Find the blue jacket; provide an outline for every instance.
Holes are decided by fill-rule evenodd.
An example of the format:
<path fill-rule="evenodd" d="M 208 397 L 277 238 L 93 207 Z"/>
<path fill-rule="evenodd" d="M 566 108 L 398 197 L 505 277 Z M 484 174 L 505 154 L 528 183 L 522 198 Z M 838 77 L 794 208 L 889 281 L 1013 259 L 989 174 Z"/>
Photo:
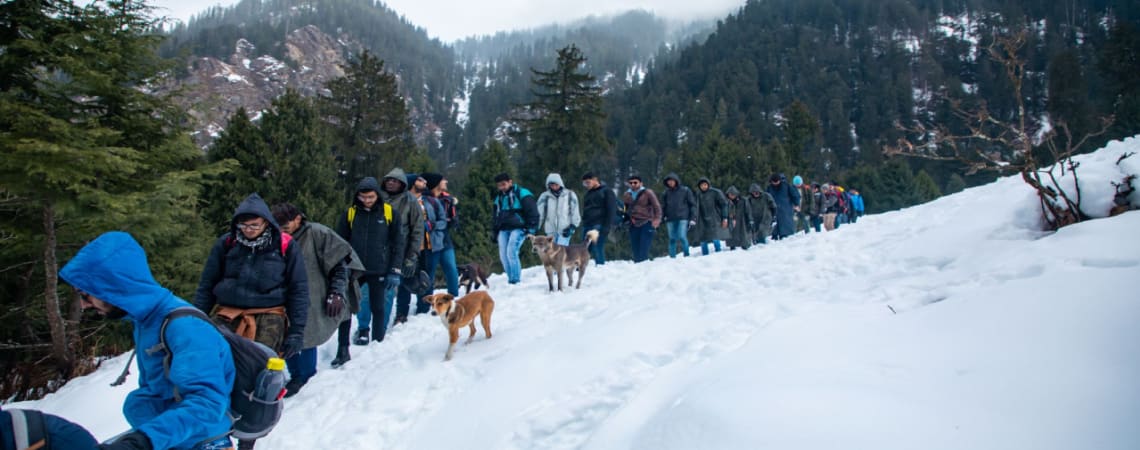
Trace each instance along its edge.
<path fill-rule="evenodd" d="M 146 434 L 156 449 L 189 449 L 201 441 L 227 433 L 232 425 L 228 415 L 229 399 L 235 372 L 229 345 L 213 325 L 203 320 L 185 319 L 171 321 L 167 329 L 166 342 L 174 354 L 168 379 L 163 370 L 163 352 L 149 356 L 145 350 L 158 344 L 160 329 L 165 316 L 172 310 L 190 305 L 156 282 L 151 274 L 144 251 L 128 233 L 110 232 L 102 235 L 84 247 L 60 272 L 61 278 L 75 288 L 126 311 L 128 320 L 133 321 L 140 387 L 129 394 L 123 406 L 123 413 L 133 428 Z M 178 386 L 183 399 L 177 403 L 173 398 L 173 385 Z"/>
<path fill-rule="evenodd" d="M 507 230 L 523 229 L 530 233 L 534 233 L 538 228 L 540 216 L 537 207 L 537 202 L 533 194 L 528 190 L 515 184 L 507 193 L 498 192 L 495 196 L 493 206 L 493 230 L 497 232 Z"/>
<path fill-rule="evenodd" d="M 850 196 L 853 209 L 857 212 L 860 213 L 864 212 L 864 202 L 862 196 L 859 194 L 852 194 Z"/>

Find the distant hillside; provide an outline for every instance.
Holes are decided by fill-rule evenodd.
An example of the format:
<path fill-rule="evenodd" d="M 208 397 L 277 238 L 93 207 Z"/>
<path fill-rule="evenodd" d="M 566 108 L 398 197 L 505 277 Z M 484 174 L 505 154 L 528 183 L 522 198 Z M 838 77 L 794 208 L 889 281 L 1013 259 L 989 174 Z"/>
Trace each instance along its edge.
<path fill-rule="evenodd" d="M 309 26 L 331 37 L 342 59 L 367 48 L 384 60 L 388 68 L 399 76 L 402 91 L 408 100 L 418 140 L 422 145 L 435 146 L 441 127 L 452 117 L 453 98 L 460 83 L 453 51 L 437 40 L 429 38 L 425 31 L 407 22 L 381 2 L 370 0 L 244 0 L 232 6 L 211 8 L 169 31 L 170 38 L 162 48 L 167 56 L 187 58 L 187 68 L 197 58 L 212 58 L 218 61 L 229 61 L 239 40 L 247 41 L 256 51 L 255 58 L 264 55 L 283 62 L 299 75 L 305 67 L 289 55 L 288 37 L 297 30 Z M 323 87 L 319 85 L 299 86 L 303 91 L 316 92 Z M 268 104 L 274 93 L 267 90 L 259 103 Z M 249 104 L 248 109 L 255 112 L 257 104 Z M 195 124 L 199 129 L 210 124 Z"/>

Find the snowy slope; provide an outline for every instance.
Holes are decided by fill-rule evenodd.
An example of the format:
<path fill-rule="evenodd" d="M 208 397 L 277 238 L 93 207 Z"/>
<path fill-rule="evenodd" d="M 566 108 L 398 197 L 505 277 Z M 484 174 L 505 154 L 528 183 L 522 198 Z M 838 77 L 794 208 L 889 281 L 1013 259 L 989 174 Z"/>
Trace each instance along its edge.
<path fill-rule="evenodd" d="M 446 333 L 437 319 L 421 315 L 392 331 L 385 343 L 353 348 L 355 359 L 341 370 L 327 369 L 335 343 L 322 348 L 319 374 L 289 403 L 282 423 L 257 448 L 511 449 L 564 448 L 613 449 L 1140 449 L 1140 300 L 1134 280 L 1140 275 L 1140 212 L 1071 226 L 1051 235 L 1037 231 L 1035 197 L 1019 179 L 1010 178 L 902 211 L 869 217 L 831 233 L 809 235 L 758 248 L 676 260 L 661 258 L 639 265 L 619 261 L 588 269 L 581 291 L 547 295 L 542 270 L 527 269 L 519 286 L 508 286 L 500 275 L 490 279 L 496 304 L 491 341 L 480 337 L 445 364 Z M 117 411 L 129 387 L 107 388 L 124 359 L 120 357 L 97 374 L 77 380 L 44 401 L 19 406 L 40 408 L 75 419 L 105 438 L 128 428 Z M 1087 158 L 1116 161 L 1106 153 L 1140 149 L 1140 140 L 1131 138 Z"/>

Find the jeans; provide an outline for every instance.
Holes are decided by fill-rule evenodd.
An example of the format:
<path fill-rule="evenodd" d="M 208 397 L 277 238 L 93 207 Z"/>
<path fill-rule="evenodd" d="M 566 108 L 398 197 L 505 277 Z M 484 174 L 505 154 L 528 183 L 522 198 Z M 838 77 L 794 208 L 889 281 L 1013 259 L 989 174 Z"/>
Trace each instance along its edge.
<path fill-rule="evenodd" d="M 429 256 L 425 260 L 425 271 L 433 281 L 437 265 L 442 269 L 443 275 L 447 285 L 447 292 L 454 296 L 458 296 L 459 279 L 454 247 L 434 253 L 429 252 Z"/>
<path fill-rule="evenodd" d="M 287 368 L 289 372 L 291 380 L 295 380 L 301 383 L 305 383 L 317 373 L 317 348 L 312 348 L 304 349 L 296 355 L 286 360 Z"/>
<path fill-rule="evenodd" d="M 369 277 L 372 278 L 364 282 L 367 286 L 365 289 L 362 285 L 362 296 L 360 304 L 360 310 L 357 314 L 358 328 L 367 329 L 372 329 L 372 339 L 378 341 L 382 340 L 391 317 L 392 309 L 397 290 L 385 290 L 385 281 L 383 277 Z M 370 298 L 383 298 L 384 302 L 371 302 Z"/>
<path fill-rule="evenodd" d="M 594 258 L 595 265 L 605 265 L 605 254 L 604 249 L 608 234 L 604 229 L 602 225 L 592 225 L 583 229 L 583 240 L 585 240 L 585 233 L 592 230 L 599 230 L 599 235 L 597 241 L 589 248 L 590 255 Z"/>
<path fill-rule="evenodd" d="M 796 213 L 797 230 L 801 230 L 806 234 L 810 233 L 812 225 L 811 215 L 801 212 Z"/>
<path fill-rule="evenodd" d="M 498 242 L 501 262 L 507 275 L 509 284 L 516 284 L 520 282 L 521 278 L 521 262 L 519 256 L 519 252 L 525 237 L 525 230 L 519 229 L 512 230 L 503 230 L 498 233 Z"/>
<path fill-rule="evenodd" d="M 679 242 L 684 256 L 690 256 L 689 242 L 687 238 L 688 224 L 688 220 L 674 220 L 666 223 L 669 241 L 669 255 L 672 259 L 676 257 L 676 247 Z"/>
<path fill-rule="evenodd" d="M 709 255 L 709 246 L 710 242 L 714 247 L 716 252 L 722 252 L 721 240 L 714 240 L 712 241 L 705 241 L 701 242 L 702 255 Z"/>
<path fill-rule="evenodd" d="M 630 226 L 630 236 L 634 262 L 638 263 L 649 259 L 649 253 L 651 244 L 656 231 L 651 222 L 647 222 L 639 226 Z"/>

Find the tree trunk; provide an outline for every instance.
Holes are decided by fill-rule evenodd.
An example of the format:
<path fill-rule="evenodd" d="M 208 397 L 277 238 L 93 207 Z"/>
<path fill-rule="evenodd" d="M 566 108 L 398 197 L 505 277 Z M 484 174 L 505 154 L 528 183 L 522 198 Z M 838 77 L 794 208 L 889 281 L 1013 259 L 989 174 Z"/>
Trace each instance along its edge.
<path fill-rule="evenodd" d="M 45 304 L 52 342 L 52 355 L 65 378 L 69 376 L 73 365 L 73 354 L 67 343 L 66 325 L 61 310 L 58 289 L 58 266 L 56 253 L 57 243 L 54 206 L 50 200 L 45 200 L 43 208 L 43 221 L 45 236 L 43 255 L 45 275 L 45 288 L 44 292 Z"/>

